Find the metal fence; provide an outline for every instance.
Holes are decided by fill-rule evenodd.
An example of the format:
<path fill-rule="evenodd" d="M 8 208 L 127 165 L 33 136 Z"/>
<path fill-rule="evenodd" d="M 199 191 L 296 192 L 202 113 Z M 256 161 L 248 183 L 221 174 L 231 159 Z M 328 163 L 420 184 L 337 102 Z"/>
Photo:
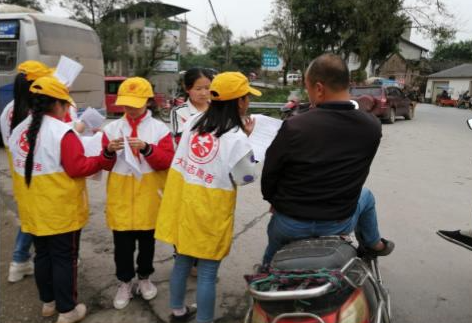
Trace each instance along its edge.
<path fill-rule="evenodd" d="M 249 108 L 266 109 L 281 109 L 285 104 L 286 103 L 272 102 L 250 102 Z"/>

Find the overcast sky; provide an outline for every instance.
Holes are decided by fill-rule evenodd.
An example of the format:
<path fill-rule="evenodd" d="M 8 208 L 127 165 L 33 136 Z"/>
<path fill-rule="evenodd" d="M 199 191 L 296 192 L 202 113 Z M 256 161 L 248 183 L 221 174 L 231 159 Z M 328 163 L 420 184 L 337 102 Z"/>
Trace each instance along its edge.
<path fill-rule="evenodd" d="M 229 27 L 237 39 L 241 36 L 250 37 L 255 35 L 255 31 L 263 28 L 264 22 L 269 15 L 271 10 L 272 0 L 212 0 L 213 5 L 218 19 L 220 23 Z M 191 11 L 178 17 L 187 18 L 189 24 L 204 31 L 208 30 L 209 25 L 214 22 L 214 20 L 208 0 L 164 0 L 162 2 L 182 7 Z M 472 19 L 469 18 L 472 11 L 472 0 L 444 0 L 449 10 L 455 15 L 454 24 L 459 31 L 456 36 L 457 40 L 472 39 Z M 417 33 L 413 33 L 411 40 L 416 43 L 431 50 L 432 48 L 431 41 Z M 200 48 L 200 40 L 189 25 L 188 37 L 193 46 Z M 65 16 L 68 16 L 64 11 L 58 8 L 50 8 L 47 12 Z M 414 0 L 406 0 L 406 3 L 414 3 Z"/>

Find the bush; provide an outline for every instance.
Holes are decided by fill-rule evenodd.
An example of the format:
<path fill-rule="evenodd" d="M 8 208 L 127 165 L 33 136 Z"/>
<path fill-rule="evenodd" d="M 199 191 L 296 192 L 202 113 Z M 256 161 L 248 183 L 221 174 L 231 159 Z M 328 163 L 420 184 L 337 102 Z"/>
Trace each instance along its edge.
<path fill-rule="evenodd" d="M 365 70 L 353 70 L 355 71 L 351 71 L 351 81 L 357 84 L 362 84 L 367 78 L 367 74 Z"/>

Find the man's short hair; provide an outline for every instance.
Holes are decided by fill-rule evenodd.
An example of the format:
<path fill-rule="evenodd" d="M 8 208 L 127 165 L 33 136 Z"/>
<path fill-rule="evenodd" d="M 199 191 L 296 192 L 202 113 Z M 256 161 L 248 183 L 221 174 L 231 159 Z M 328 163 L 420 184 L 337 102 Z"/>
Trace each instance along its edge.
<path fill-rule="evenodd" d="M 339 56 L 332 54 L 324 54 L 314 59 L 310 64 L 307 70 L 306 75 L 309 85 L 315 85 L 318 81 L 334 91 L 340 91 L 348 89 L 350 84 L 350 79 L 349 70 L 344 60 Z"/>

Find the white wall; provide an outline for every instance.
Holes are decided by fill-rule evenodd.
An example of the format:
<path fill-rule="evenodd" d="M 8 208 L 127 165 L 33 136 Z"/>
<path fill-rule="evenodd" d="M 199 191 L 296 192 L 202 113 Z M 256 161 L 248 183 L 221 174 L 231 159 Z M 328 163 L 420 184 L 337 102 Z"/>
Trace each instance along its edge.
<path fill-rule="evenodd" d="M 360 61 L 357 55 L 353 53 L 351 53 L 348 58 L 347 63 L 349 71 L 357 70 L 360 66 Z M 374 76 L 374 74 L 372 71 L 372 62 L 370 59 L 369 61 L 365 69 L 365 70 L 367 74 L 367 78 Z"/>
<path fill-rule="evenodd" d="M 433 90 L 432 85 L 433 85 L 433 81 L 432 79 L 428 79 L 426 89 L 425 95 L 425 99 L 431 99 Z"/>
<path fill-rule="evenodd" d="M 450 94 L 452 99 L 458 99 L 460 94 L 464 93 L 465 91 L 469 90 L 470 84 L 471 80 L 472 82 L 472 77 L 467 79 L 428 79 L 427 84 L 425 96 L 425 99 L 432 99 L 433 89 L 433 82 L 448 82 L 448 85 L 451 89 Z"/>
<path fill-rule="evenodd" d="M 418 60 L 421 58 L 421 49 L 420 49 L 405 42 L 401 40 L 400 39 L 399 47 L 400 53 L 405 59 Z"/>
<path fill-rule="evenodd" d="M 458 99 L 460 94 L 464 93 L 465 91 L 469 90 L 470 80 L 471 82 L 472 78 L 470 79 L 452 79 L 449 81 L 449 85 L 453 90 L 451 96 L 452 99 Z"/>

